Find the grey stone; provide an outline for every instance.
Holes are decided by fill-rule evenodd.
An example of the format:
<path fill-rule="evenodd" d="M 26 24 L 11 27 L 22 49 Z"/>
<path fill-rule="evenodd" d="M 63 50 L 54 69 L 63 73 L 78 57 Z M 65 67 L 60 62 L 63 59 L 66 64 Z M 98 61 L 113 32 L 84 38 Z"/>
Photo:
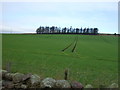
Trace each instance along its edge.
<path fill-rule="evenodd" d="M 87 88 L 92 88 L 94 87 L 90 84 L 88 84 L 84 87 Z"/>
<path fill-rule="evenodd" d="M 41 84 L 41 88 L 51 88 L 55 87 L 56 80 L 52 78 L 44 78 L 46 79 L 42 80 Z"/>
<path fill-rule="evenodd" d="M 12 78 L 14 74 L 12 73 L 6 73 L 4 77 L 4 78 L 8 80 L 12 80 Z"/>
<path fill-rule="evenodd" d="M 40 87 L 41 78 L 37 75 L 35 74 L 33 75 L 31 75 L 27 82 L 28 87 Z"/>
<path fill-rule="evenodd" d="M 27 89 L 27 85 L 22 84 L 21 87 L 23 89 Z"/>
<path fill-rule="evenodd" d="M 24 74 L 20 73 L 14 73 L 16 74 L 12 75 L 13 82 L 16 83 L 21 82 L 23 80 Z"/>
<path fill-rule="evenodd" d="M 27 89 L 27 85 L 20 83 L 16 83 L 15 85 L 14 83 L 14 88 L 16 88 Z"/>
<path fill-rule="evenodd" d="M 0 73 L 4 79 L 6 73 L 7 74 L 8 72 L 6 70 L 0 70 Z M 2 73 L 2 74 L 1 73 Z"/>
<path fill-rule="evenodd" d="M 65 80 L 56 80 L 55 87 L 58 88 L 71 88 L 71 86 L 69 82 Z"/>
<path fill-rule="evenodd" d="M 108 87 L 111 88 L 118 88 L 118 84 L 114 83 L 113 83 Z"/>
<path fill-rule="evenodd" d="M 29 78 L 33 75 L 31 74 L 27 74 L 23 76 L 22 81 L 24 81 L 28 79 L 31 79 Z"/>
<path fill-rule="evenodd" d="M 71 87 L 74 88 L 81 88 L 82 90 L 83 86 L 81 83 L 80 83 L 76 81 L 75 81 L 71 83 Z"/>
<path fill-rule="evenodd" d="M 14 83 L 14 88 L 21 88 L 22 83 L 16 83 L 15 85 Z"/>
<path fill-rule="evenodd" d="M 11 81 L 3 81 L 2 84 L 3 87 L 8 88 L 14 88 L 14 83 Z"/>
<path fill-rule="evenodd" d="M 5 90 L 5 87 L 2 86 L 0 89 L 1 90 Z"/>

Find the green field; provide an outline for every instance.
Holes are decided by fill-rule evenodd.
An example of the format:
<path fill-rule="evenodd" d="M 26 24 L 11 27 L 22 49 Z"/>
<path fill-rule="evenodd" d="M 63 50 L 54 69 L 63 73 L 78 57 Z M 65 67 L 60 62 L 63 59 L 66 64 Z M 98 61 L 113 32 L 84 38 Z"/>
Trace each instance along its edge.
<path fill-rule="evenodd" d="M 12 63 L 10 67 L 12 72 L 32 73 L 40 75 L 43 78 L 48 77 L 52 77 L 56 79 L 63 79 L 64 77 L 64 71 L 65 69 L 69 69 L 69 80 L 71 81 L 75 80 L 80 82 L 84 85 L 88 84 L 89 83 L 93 85 L 94 87 L 98 87 L 99 85 L 103 85 L 107 86 L 114 82 L 117 83 L 118 81 L 118 37 L 114 36 L 110 36 L 84 35 L 27 35 L 7 34 L 3 34 L 2 48 L 3 68 L 4 69 L 5 69 L 8 63 Z M 77 36 L 78 39 L 77 44 L 74 52 L 71 52 L 74 46 L 74 43 L 68 48 L 63 52 L 60 50 L 62 50 L 68 46 L 74 41 Z"/>

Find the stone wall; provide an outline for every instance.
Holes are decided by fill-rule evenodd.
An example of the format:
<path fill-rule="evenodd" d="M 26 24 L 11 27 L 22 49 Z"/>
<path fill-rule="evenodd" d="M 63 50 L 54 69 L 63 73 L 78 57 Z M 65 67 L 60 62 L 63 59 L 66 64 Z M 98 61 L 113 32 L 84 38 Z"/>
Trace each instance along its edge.
<path fill-rule="evenodd" d="M 39 76 L 35 74 L 30 74 L 14 73 L 10 73 L 5 70 L 0 70 L 0 77 L 2 77 L 2 80 L 0 80 L 0 85 L 2 85 L 1 89 L 4 90 L 8 89 L 9 88 L 16 89 L 21 88 L 21 89 L 36 88 L 79 88 L 79 90 L 82 90 L 84 88 L 93 88 L 93 86 L 89 84 L 85 86 L 84 86 L 79 82 L 76 81 L 72 82 L 65 80 L 56 80 L 52 78 L 48 77 L 44 79 L 43 79 Z M 111 85 L 107 87 L 109 88 L 118 88 L 118 84 L 114 83 Z"/>

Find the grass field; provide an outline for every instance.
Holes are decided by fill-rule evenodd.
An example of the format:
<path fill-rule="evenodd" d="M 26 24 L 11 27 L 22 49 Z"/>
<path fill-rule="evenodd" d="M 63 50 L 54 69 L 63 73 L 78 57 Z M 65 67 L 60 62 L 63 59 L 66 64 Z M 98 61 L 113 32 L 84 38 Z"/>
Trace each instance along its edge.
<path fill-rule="evenodd" d="M 2 39 L 3 39 L 2 44 L 3 46 L 2 51 L 3 65 L 3 69 L 5 69 L 8 62 L 12 63 L 11 64 L 11 72 L 34 73 L 39 75 L 43 78 L 48 77 L 52 77 L 56 79 L 63 79 L 64 77 L 64 71 L 65 69 L 69 69 L 69 80 L 73 81 L 74 80 L 78 81 L 85 85 L 89 83 L 93 85 L 94 87 L 98 87 L 100 85 L 106 85 L 104 86 L 110 85 L 110 84 L 115 82 L 116 84 L 118 81 L 118 37 L 112 36 L 107 36 L 87 35 L 23 35 L 3 34 Z M 75 45 L 75 40 L 77 37 L 77 43 L 74 52 L 72 52 L 72 50 Z M 67 47 L 68 47 L 65 51 L 61 51 Z"/>

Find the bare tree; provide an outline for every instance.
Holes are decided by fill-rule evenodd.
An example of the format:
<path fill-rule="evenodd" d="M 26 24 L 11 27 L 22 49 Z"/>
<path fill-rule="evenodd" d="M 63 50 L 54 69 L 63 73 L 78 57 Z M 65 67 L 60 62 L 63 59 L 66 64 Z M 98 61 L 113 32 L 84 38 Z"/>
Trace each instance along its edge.
<path fill-rule="evenodd" d="M 86 32 L 86 28 L 84 28 L 83 31 L 84 35 Z"/>
<path fill-rule="evenodd" d="M 98 28 L 94 28 L 94 34 L 98 34 Z"/>
<path fill-rule="evenodd" d="M 76 32 L 78 35 L 79 31 L 79 28 L 76 28 Z"/>
<path fill-rule="evenodd" d="M 89 28 L 87 28 L 86 33 L 89 34 Z"/>

